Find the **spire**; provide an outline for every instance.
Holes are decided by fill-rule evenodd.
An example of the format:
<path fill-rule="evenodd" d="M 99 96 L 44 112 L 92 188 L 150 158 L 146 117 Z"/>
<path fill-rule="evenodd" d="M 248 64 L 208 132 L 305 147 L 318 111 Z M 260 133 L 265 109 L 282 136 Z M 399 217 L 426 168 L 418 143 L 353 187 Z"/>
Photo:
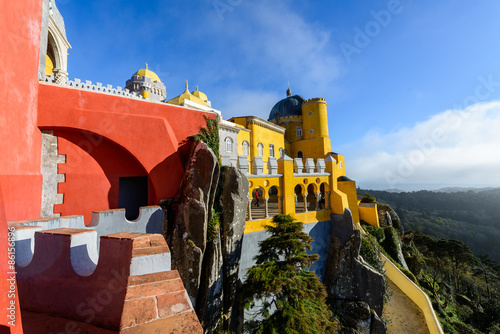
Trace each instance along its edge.
<path fill-rule="evenodd" d="M 146 71 L 148 68 L 148 63 L 146 61 L 145 66 Z"/>
<path fill-rule="evenodd" d="M 198 85 L 196 85 L 196 91 L 200 90 L 198 89 Z"/>
<path fill-rule="evenodd" d="M 291 92 L 289 82 L 288 83 L 288 88 L 286 92 L 288 98 L 289 97 L 291 96 Z"/>
<path fill-rule="evenodd" d="M 186 78 L 185 91 L 185 92 L 189 92 L 188 87 L 188 81 Z"/>

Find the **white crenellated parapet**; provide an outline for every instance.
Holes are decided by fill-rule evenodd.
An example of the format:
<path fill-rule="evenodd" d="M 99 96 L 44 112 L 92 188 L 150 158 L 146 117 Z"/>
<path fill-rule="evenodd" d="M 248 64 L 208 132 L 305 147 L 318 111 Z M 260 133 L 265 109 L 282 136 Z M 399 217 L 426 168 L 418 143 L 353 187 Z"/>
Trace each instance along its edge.
<path fill-rule="evenodd" d="M 269 157 L 267 165 L 268 167 L 268 174 L 272 175 L 276 175 L 277 173 L 278 168 L 277 159 L 274 157 Z"/>
<path fill-rule="evenodd" d="M 325 160 L 321 158 L 317 159 L 316 167 L 317 173 L 325 173 L 326 167 Z"/>
<path fill-rule="evenodd" d="M 241 171 L 244 174 L 248 174 L 249 172 L 249 165 L 248 160 L 246 156 L 238 156 L 237 166 Z"/>
<path fill-rule="evenodd" d="M 315 167 L 314 160 L 312 158 L 308 158 L 306 159 L 305 168 L 305 173 L 310 174 L 314 173 Z"/>
<path fill-rule="evenodd" d="M 297 174 L 303 174 L 303 168 L 304 168 L 303 164 L 303 160 L 300 158 L 295 158 L 294 161 L 294 173 Z"/>
<path fill-rule="evenodd" d="M 148 100 L 139 93 L 134 93 L 125 88 L 124 90 L 121 86 L 114 87 L 109 84 L 104 86 L 102 83 L 98 82 L 94 85 L 91 81 L 87 80 L 84 82 L 80 79 L 76 78 L 73 80 L 68 80 L 59 84 L 79 89 L 108 94 L 117 95 L 137 99 Z M 45 81 L 51 83 L 55 83 L 56 80 L 53 74 L 49 77 L 45 77 Z"/>
<path fill-rule="evenodd" d="M 163 212 L 159 206 L 149 206 L 147 207 L 141 207 L 139 216 L 135 221 L 130 221 L 125 218 L 125 209 L 97 211 L 93 211 L 91 222 L 87 225 L 85 225 L 83 216 L 67 216 L 29 221 L 9 222 L 9 227 L 14 227 L 15 231 L 16 248 L 16 263 L 22 267 L 30 263 L 35 249 L 34 237 L 36 231 L 47 231 L 57 229 L 76 229 L 96 232 L 96 238 L 100 238 L 101 236 L 121 232 L 162 234 Z"/>
<path fill-rule="evenodd" d="M 262 157 L 254 157 L 253 164 L 253 170 L 255 175 L 262 175 L 263 173 L 264 166 Z"/>

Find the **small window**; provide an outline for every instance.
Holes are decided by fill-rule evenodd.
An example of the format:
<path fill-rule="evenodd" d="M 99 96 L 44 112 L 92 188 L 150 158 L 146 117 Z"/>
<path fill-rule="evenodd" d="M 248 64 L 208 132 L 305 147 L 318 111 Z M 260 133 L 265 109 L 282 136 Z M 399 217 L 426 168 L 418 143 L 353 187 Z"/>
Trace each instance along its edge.
<path fill-rule="evenodd" d="M 314 132 L 313 128 L 312 130 L 311 128 L 309 131 L 309 134 L 313 134 Z"/>
<path fill-rule="evenodd" d="M 343 169 L 343 164 L 341 160 L 340 163 L 340 169 Z"/>
<path fill-rule="evenodd" d="M 231 138 L 227 137 L 225 140 L 226 147 L 226 151 L 227 153 L 231 153 L 232 151 L 232 142 Z"/>
<path fill-rule="evenodd" d="M 296 129 L 296 133 L 298 137 L 301 137 L 302 135 L 302 128 L 301 126 L 297 126 Z"/>
<path fill-rule="evenodd" d="M 249 143 L 246 141 L 244 141 L 243 144 L 243 155 L 248 156 L 249 154 Z"/>
<path fill-rule="evenodd" d="M 264 144 L 260 143 L 258 145 L 258 156 L 263 156 L 263 145 Z"/>
<path fill-rule="evenodd" d="M 274 146 L 275 145 L 271 144 L 269 146 L 269 155 L 270 157 L 274 157 Z"/>
<path fill-rule="evenodd" d="M 283 148 L 279 148 L 280 157 L 283 157 L 284 152 Z"/>
<path fill-rule="evenodd" d="M 302 151 L 298 151 L 297 154 L 297 158 L 298 158 L 302 159 L 303 157 L 303 152 Z"/>

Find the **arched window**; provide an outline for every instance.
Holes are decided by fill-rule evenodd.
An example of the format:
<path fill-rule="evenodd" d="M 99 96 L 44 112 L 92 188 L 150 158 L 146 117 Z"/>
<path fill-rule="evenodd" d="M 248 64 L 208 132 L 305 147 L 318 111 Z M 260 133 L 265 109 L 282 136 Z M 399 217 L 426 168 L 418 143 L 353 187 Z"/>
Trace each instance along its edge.
<path fill-rule="evenodd" d="M 275 153 L 274 155 L 274 146 L 275 145 L 271 144 L 269 146 L 269 155 L 270 157 L 274 157 Z"/>
<path fill-rule="evenodd" d="M 226 137 L 225 141 L 226 147 L 226 151 L 227 153 L 231 153 L 232 151 L 232 142 L 231 138 L 227 137 Z"/>
<path fill-rule="evenodd" d="M 248 156 L 249 154 L 249 143 L 246 141 L 244 141 L 243 144 L 243 155 Z"/>
<path fill-rule="evenodd" d="M 297 158 L 298 158 L 302 159 L 303 157 L 303 152 L 302 151 L 298 151 L 297 154 Z"/>
<path fill-rule="evenodd" d="M 283 148 L 279 148 L 279 153 L 281 158 L 283 156 L 284 152 Z"/>
<path fill-rule="evenodd" d="M 264 147 L 262 143 L 259 143 L 258 146 L 258 156 L 263 156 L 263 147 Z"/>

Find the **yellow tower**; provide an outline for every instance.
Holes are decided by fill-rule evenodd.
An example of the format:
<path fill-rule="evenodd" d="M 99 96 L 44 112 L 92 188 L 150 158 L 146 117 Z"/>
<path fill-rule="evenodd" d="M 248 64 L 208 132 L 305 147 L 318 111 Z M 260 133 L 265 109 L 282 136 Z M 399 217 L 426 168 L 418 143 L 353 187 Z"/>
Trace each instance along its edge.
<path fill-rule="evenodd" d="M 318 138 L 329 138 L 328 127 L 327 108 L 327 104 L 325 98 L 314 98 L 303 102 L 302 105 L 303 136 L 303 140 Z"/>

